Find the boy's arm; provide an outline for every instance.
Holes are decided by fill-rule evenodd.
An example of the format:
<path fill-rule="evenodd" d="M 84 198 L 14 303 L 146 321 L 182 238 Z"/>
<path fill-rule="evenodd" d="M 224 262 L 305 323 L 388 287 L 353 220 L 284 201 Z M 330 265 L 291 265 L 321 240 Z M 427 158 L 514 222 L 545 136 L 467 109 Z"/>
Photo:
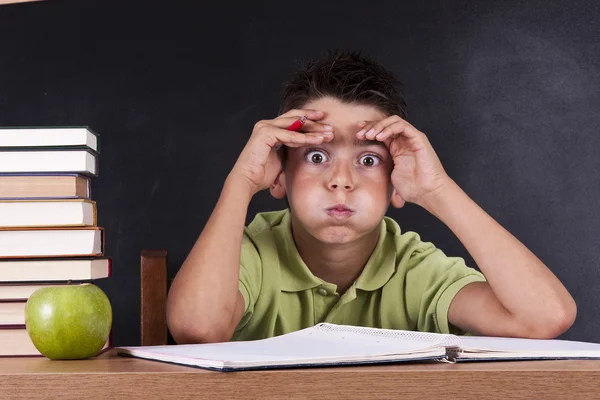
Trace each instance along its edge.
<path fill-rule="evenodd" d="M 239 265 L 245 220 L 249 203 L 252 196 L 248 185 L 236 176 L 230 175 L 225 183 L 220 197 L 200 236 L 176 276 L 169 291 L 167 307 L 167 315 L 170 332 L 177 343 L 217 342 L 229 340 L 244 313 L 245 305 L 244 300 L 238 289 Z"/>
<path fill-rule="evenodd" d="M 408 201 L 420 205 L 435 215 L 451 229 L 470 253 L 486 278 L 486 283 L 475 282 L 467 285 L 455 296 L 450 306 L 448 318 L 450 323 L 468 332 L 482 335 L 548 338 L 555 337 L 567 330 L 575 320 L 576 312 L 575 302 L 566 289 L 546 266 L 529 250 L 471 200 L 445 172 L 426 135 L 398 116 L 394 115 L 380 121 L 366 122 L 363 129 L 356 134 L 358 139 L 372 139 L 384 142 L 394 159 L 394 168 L 390 176 L 393 185 L 392 206 L 401 207 Z"/>
<path fill-rule="evenodd" d="M 568 329 L 574 321 L 576 314 L 576 304 L 566 289 L 556 277 L 532 252 L 492 218 L 464 193 L 456 183 L 448 178 L 447 183 L 437 192 L 422 202 L 423 207 L 437 217 L 449 227 L 463 244 L 485 276 L 487 281 L 471 283 L 458 292 L 450 305 L 448 317 L 449 322 L 467 332 L 490 336 L 507 336 L 541 338 L 554 338 Z"/>
<path fill-rule="evenodd" d="M 332 135 L 323 135 L 332 128 L 315 121 L 324 118 L 323 113 L 309 110 L 292 110 L 273 120 L 259 121 L 226 181 L 216 206 L 202 232 L 176 276 L 169 291 L 167 303 L 167 320 L 170 332 L 177 343 L 217 342 L 230 340 L 245 311 L 245 301 L 238 288 L 241 249 L 248 206 L 254 194 L 269 187 L 278 177 L 282 167 L 281 160 L 277 152 L 279 146 L 297 147 L 309 144 L 319 144 L 332 139 Z M 287 127 L 303 115 L 308 118 L 303 128 L 303 133 L 288 131 Z"/>

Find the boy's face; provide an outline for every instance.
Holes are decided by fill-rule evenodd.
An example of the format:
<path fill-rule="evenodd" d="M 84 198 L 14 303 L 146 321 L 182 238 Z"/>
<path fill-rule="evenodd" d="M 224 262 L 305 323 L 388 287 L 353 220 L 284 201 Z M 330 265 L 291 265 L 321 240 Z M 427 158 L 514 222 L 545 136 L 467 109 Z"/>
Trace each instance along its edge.
<path fill-rule="evenodd" d="M 372 233 L 377 229 L 390 203 L 392 188 L 390 177 L 393 166 L 393 161 L 388 149 L 383 143 L 356 139 L 356 134 L 361 128 L 358 122 L 381 120 L 387 116 L 372 106 L 353 104 L 345 104 L 334 98 L 324 98 L 306 104 L 303 108 L 324 111 L 325 117 L 320 122 L 334 126 L 334 137 L 332 141 L 320 145 L 286 149 L 287 153 L 285 167 L 280 178 L 279 188 L 270 189 L 274 196 L 279 197 L 287 196 L 292 212 L 292 222 L 295 228 L 301 229 L 323 243 L 348 243 Z"/>

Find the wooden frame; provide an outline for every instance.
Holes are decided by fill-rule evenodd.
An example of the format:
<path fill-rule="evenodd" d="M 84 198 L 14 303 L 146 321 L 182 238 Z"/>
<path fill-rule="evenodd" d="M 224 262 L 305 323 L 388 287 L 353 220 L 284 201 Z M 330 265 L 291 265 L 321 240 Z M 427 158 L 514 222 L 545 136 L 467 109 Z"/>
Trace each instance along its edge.
<path fill-rule="evenodd" d="M 141 346 L 158 345 L 166 345 L 168 341 L 166 314 L 166 306 L 168 285 L 167 270 L 167 250 L 142 250 L 140 257 L 140 288 Z"/>

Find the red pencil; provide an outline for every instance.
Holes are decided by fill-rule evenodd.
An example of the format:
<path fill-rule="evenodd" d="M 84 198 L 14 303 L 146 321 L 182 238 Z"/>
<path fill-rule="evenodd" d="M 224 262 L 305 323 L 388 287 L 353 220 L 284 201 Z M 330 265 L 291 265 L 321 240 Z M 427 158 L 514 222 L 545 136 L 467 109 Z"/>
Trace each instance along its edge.
<path fill-rule="evenodd" d="M 302 116 L 302 117 L 292 123 L 287 129 L 288 130 L 293 131 L 297 131 L 303 126 L 307 119 L 307 117 L 306 116 Z"/>

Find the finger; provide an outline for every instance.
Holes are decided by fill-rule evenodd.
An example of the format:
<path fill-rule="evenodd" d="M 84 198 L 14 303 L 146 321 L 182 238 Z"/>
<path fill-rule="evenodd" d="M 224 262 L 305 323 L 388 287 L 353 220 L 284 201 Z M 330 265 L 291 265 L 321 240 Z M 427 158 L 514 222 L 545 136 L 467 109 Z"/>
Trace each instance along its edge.
<path fill-rule="evenodd" d="M 318 132 L 333 131 L 333 127 L 329 125 L 307 119 L 303 126 L 297 132 Z M 273 120 L 265 121 L 266 122 L 282 129 L 286 129 L 293 123 L 299 119 L 296 117 L 279 117 Z"/>
<path fill-rule="evenodd" d="M 321 143 L 327 143 L 332 141 L 334 137 L 334 133 L 329 131 L 324 131 L 326 132 L 315 132 L 299 133 L 299 135 L 304 136 L 314 137 L 318 139 L 319 139 L 323 138 L 321 142 L 317 141 L 316 143 L 320 144 Z M 296 146 L 292 147 L 299 147 L 307 145 L 308 144 L 306 144 L 301 143 Z M 314 142 L 312 142 L 307 143 L 310 144 Z"/>
<path fill-rule="evenodd" d="M 318 110 L 306 109 L 293 109 L 281 115 L 275 119 L 293 117 L 297 118 L 305 116 L 310 120 L 318 120 L 323 119 L 325 115 L 323 111 Z"/>
<path fill-rule="evenodd" d="M 334 133 L 329 131 L 321 132 L 317 132 L 319 131 L 315 132 L 312 132 L 300 133 L 301 135 L 308 136 L 313 136 L 318 137 L 322 136 L 324 140 L 325 141 L 329 142 L 330 141 L 333 139 Z"/>
<path fill-rule="evenodd" d="M 402 122 L 398 122 L 384 128 L 378 133 L 374 136 L 374 140 L 381 141 L 383 142 L 389 138 L 397 137 L 402 135 L 402 131 L 404 130 L 404 126 Z"/>
<path fill-rule="evenodd" d="M 425 135 L 410 124 L 404 120 L 400 120 L 393 124 L 386 127 L 375 135 L 375 139 L 379 141 L 384 141 L 389 138 L 392 137 L 402 136 L 408 139 L 417 139 Z"/>
<path fill-rule="evenodd" d="M 376 122 L 364 121 L 363 120 L 364 123 L 362 128 L 358 133 L 357 131 L 356 137 L 360 139 L 366 139 L 366 133 L 371 131 L 372 127 L 374 126 Z"/>
<path fill-rule="evenodd" d="M 359 138 L 366 140 L 372 140 L 374 136 L 378 124 L 377 122 L 373 122 L 371 123 L 366 125 L 359 133 L 360 134 Z"/>
<path fill-rule="evenodd" d="M 302 133 L 294 131 L 290 131 L 273 125 L 267 121 L 260 121 L 256 124 L 253 136 L 260 142 L 265 143 L 272 148 L 278 149 L 283 145 L 291 147 L 298 147 L 313 144 L 319 144 L 333 140 L 333 131 L 309 132 Z"/>
<path fill-rule="evenodd" d="M 291 131 L 277 130 L 271 134 L 273 135 L 268 141 L 272 148 L 278 145 L 284 145 L 290 147 L 299 147 L 308 145 L 313 144 L 319 144 L 325 142 L 325 135 L 319 132 L 301 133 Z"/>
<path fill-rule="evenodd" d="M 314 121 L 308 120 L 307 120 L 303 126 L 300 130 L 300 131 L 311 132 L 333 132 L 334 129 L 333 126 Z"/>
<path fill-rule="evenodd" d="M 394 115 L 377 122 L 365 135 L 366 138 L 370 140 L 374 140 L 377 135 L 384 129 L 389 126 L 401 120 L 399 116 Z"/>

